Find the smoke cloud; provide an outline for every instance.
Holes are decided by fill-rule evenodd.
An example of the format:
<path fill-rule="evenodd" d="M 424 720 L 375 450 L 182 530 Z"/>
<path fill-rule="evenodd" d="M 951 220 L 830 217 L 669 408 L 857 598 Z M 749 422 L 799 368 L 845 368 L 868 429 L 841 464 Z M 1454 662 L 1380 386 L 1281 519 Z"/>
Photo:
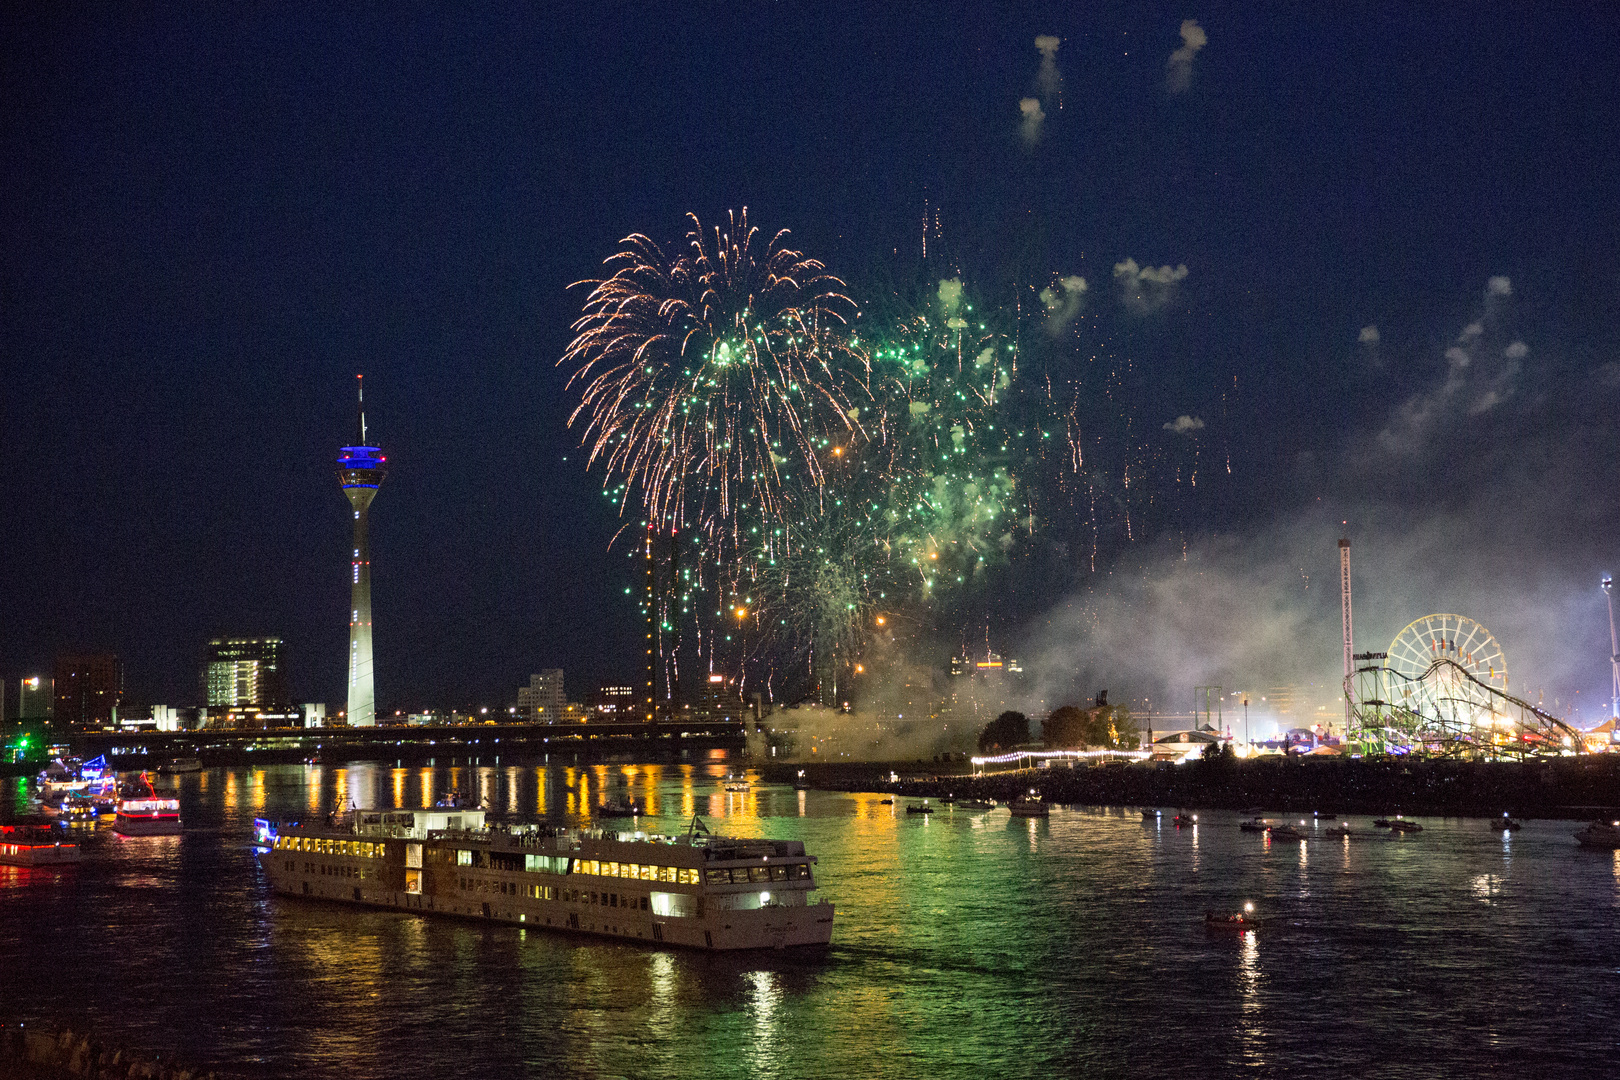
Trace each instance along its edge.
<path fill-rule="evenodd" d="M 1043 123 L 1046 117 L 1039 100 L 1035 98 L 1025 98 L 1020 100 L 1019 107 L 1022 115 L 1021 134 L 1026 146 L 1033 146 L 1040 139 Z"/>
<path fill-rule="evenodd" d="M 1061 74 L 1055 62 L 1055 56 L 1062 39 L 1052 35 L 1039 35 L 1034 40 L 1035 46 L 1042 56 L 1036 79 L 1038 94 L 1049 101 L 1060 93 L 1062 79 Z"/>
<path fill-rule="evenodd" d="M 1172 53 L 1167 62 L 1167 83 L 1169 92 L 1173 94 L 1184 92 L 1189 88 L 1192 76 L 1192 65 L 1194 56 L 1207 44 L 1207 35 L 1194 19 L 1183 20 L 1179 31 L 1183 44 Z"/>
<path fill-rule="evenodd" d="M 1173 421 L 1164 424 L 1163 429 L 1179 434 L 1187 434 L 1204 428 L 1205 424 L 1202 419 L 1185 414 L 1178 417 Z"/>
<path fill-rule="evenodd" d="M 1281 725 L 1342 724 L 1337 539 L 1352 538 L 1356 650 L 1381 652 L 1408 622 L 1438 611 L 1474 617 L 1496 636 L 1506 656 L 1511 692 L 1587 726 L 1608 713 L 1608 627 L 1597 575 L 1610 566 L 1619 514 L 1607 490 L 1607 464 L 1620 454 L 1620 433 L 1608 419 L 1620 399 L 1620 364 L 1562 375 L 1552 363 L 1531 369 L 1536 353 L 1501 326 L 1505 310 L 1468 323 L 1443 352 L 1429 383 L 1388 409 L 1381 422 L 1281 467 L 1262 482 L 1273 502 L 1245 526 L 1140 546 L 1105 574 L 1085 575 L 1076 589 L 1033 622 L 1019 650 L 1032 677 L 1031 705 L 1081 701 L 1101 687 L 1132 708 L 1189 713 L 1195 687 L 1212 685 L 1247 692 L 1256 736 Z M 1234 697 L 1225 706 L 1226 725 L 1242 732 L 1241 708 Z M 1514 393 L 1520 379 L 1537 386 L 1535 397 Z M 1279 714 L 1273 697 L 1292 699 L 1291 712 Z M 1489 285 L 1487 302 L 1512 293 Z"/>
<path fill-rule="evenodd" d="M 1060 335 L 1080 312 L 1088 285 L 1084 277 L 1068 276 L 1059 279 L 1055 286 L 1047 286 L 1038 295 L 1047 312 L 1047 329 L 1054 336 Z"/>
<path fill-rule="evenodd" d="M 1176 285 L 1189 275 L 1186 265 L 1153 267 L 1140 267 L 1133 258 L 1128 258 L 1114 266 L 1114 276 L 1120 287 L 1122 298 L 1127 307 L 1140 314 L 1152 312 L 1163 306 L 1172 298 Z"/>
<path fill-rule="evenodd" d="M 1358 340 L 1361 344 L 1376 346 L 1380 341 L 1380 334 L 1376 325 L 1370 325 L 1361 329 Z"/>

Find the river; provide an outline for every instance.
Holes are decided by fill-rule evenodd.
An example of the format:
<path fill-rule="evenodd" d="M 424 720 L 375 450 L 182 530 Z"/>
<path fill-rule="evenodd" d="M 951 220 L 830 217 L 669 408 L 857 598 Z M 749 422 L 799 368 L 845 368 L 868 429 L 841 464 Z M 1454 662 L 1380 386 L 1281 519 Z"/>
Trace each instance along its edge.
<path fill-rule="evenodd" d="M 1425 819 L 1423 833 L 1396 837 L 1354 817 L 1354 838 L 1280 842 L 1238 830 L 1236 814 L 1205 811 L 1191 828 L 1125 808 L 1058 808 L 1047 821 L 945 809 L 924 817 L 870 795 L 757 787 L 743 795 L 722 790 L 723 764 L 551 766 L 532 763 L 393 768 L 392 764 L 212 769 L 180 777 L 184 836 L 122 839 L 103 826 L 85 834 L 83 863 L 57 872 L 0 867 L 0 1013 L 93 1028 L 105 1041 L 183 1057 L 242 1076 L 369 1077 L 1007 1077 L 1615 1075 L 1620 1047 L 1620 856 L 1577 849 L 1569 822 L 1532 821 L 1508 834 L 1479 819 Z M 627 792 L 647 801 L 651 831 L 678 832 L 695 812 L 716 832 L 802 840 L 818 859 L 819 896 L 838 904 L 833 946 L 826 954 L 707 955 L 270 896 L 248 847 L 254 817 L 305 817 L 348 805 L 425 806 L 450 789 L 475 793 L 501 812 L 575 823 L 601 797 Z M 1234 911 L 1247 901 L 1266 922 L 1250 934 L 1206 931 L 1205 911 Z M 0 781 L 0 816 L 26 809 L 22 780 Z"/>

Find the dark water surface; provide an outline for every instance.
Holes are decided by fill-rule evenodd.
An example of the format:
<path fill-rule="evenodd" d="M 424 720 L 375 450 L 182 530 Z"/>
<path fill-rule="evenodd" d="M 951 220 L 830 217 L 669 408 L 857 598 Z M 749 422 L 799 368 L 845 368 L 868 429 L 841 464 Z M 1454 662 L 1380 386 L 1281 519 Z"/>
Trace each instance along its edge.
<path fill-rule="evenodd" d="M 0 869 L 0 1012 L 68 1022 L 135 1049 L 173 1053 L 248 1076 L 371 1077 L 871 1077 L 1620 1075 L 1620 856 L 1576 849 L 1570 823 L 1532 821 L 1508 836 L 1475 819 L 1427 820 L 1422 835 L 1394 837 L 1355 818 L 1356 839 L 1281 843 L 1238 831 L 1236 815 L 1204 812 L 1196 829 L 1143 821 L 1134 809 L 1059 809 L 1046 823 L 946 810 L 923 819 L 871 796 L 765 788 L 727 796 L 718 783 L 725 766 L 501 766 L 488 767 L 286 766 L 211 770 L 181 778 L 186 835 L 125 840 L 102 828 L 87 836 L 83 864 L 61 871 Z M 824 955 L 706 955 L 269 896 L 247 846 L 253 817 L 306 817 L 341 805 L 422 806 L 452 788 L 490 797 L 497 809 L 575 823 L 580 809 L 626 789 L 649 800 L 650 830 L 676 832 L 695 811 L 717 831 L 803 840 L 819 861 L 820 896 L 838 903 L 833 948 Z M 1249 899 L 1270 922 L 1251 934 L 1210 934 L 1201 923 L 1206 909 L 1233 910 Z M 19 780 L 2 782 L 0 812 L 24 806 Z"/>

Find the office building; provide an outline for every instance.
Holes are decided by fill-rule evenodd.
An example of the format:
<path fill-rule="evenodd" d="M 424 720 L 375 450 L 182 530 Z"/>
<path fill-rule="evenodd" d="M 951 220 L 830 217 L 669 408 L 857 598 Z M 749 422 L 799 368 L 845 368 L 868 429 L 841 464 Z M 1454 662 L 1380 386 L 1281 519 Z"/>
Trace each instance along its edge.
<path fill-rule="evenodd" d="M 519 687 L 517 693 L 518 715 L 534 722 L 555 724 L 562 721 L 566 702 L 563 685 L 563 671 L 559 669 L 546 669 L 539 673 L 531 675 L 529 686 Z"/>
<path fill-rule="evenodd" d="M 53 717 L 56 723 L 78 727 L 101 728 L 113 726 L 115 708 L 121 703 L 124 683 L 123 665 L 114 653 L 58 656 L 55 667 Z"/>
<path fill-rule="evenodd" d="M 385 458 L 378 447 L 368 445 L 362 388 L 359 393 L 358 445 L 342 447 L 337 463 L 340 482 L 353 510 L 353 538 L 351 576 L 351 616 L 348 673 L 347 722 L 350 726 L 376 726 L 376 706 L 374 678 L 368 523 L 369 507 L 386 473 Z"/>
<path fill-rule="evenodd" d="M 288 702 L 283 640 L 279 638 L 214 638 L 206 647 L 202 674 L 206 705 L 227 707 L 248 706 L 278 708 Z"/>
<path fill-rule="evenodd" d="M 599 686 L 593 706 L 593 711 L 597 717 L 628 722 L 633 720 L 644 719 L 643 715 L 637 712 L 634 686 L 627 684 L 603 684 Z"/>
<path fill-rule="evenodd" d="M 54 680 L 37 675 L 20 680 L 18 710 L 15 717 L 20 721 L 52 718 L 54 711 Z"/>

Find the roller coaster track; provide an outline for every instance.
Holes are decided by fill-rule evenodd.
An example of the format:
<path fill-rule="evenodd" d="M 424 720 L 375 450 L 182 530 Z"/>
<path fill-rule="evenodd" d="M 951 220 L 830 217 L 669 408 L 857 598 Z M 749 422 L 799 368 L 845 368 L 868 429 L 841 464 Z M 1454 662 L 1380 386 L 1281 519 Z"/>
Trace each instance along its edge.
<path fill-rule="evenodd" d="M 1583 734 L 1563 720 L 1480 679 L 1455 660 L 1441 656 L 1416 678 L 1379 664 L 1357 668 L 1352 737 L 1372 752 L 1423 754 L 1429 756 L 1480 757 L 1532 757 L 1584 751 Z"/>

